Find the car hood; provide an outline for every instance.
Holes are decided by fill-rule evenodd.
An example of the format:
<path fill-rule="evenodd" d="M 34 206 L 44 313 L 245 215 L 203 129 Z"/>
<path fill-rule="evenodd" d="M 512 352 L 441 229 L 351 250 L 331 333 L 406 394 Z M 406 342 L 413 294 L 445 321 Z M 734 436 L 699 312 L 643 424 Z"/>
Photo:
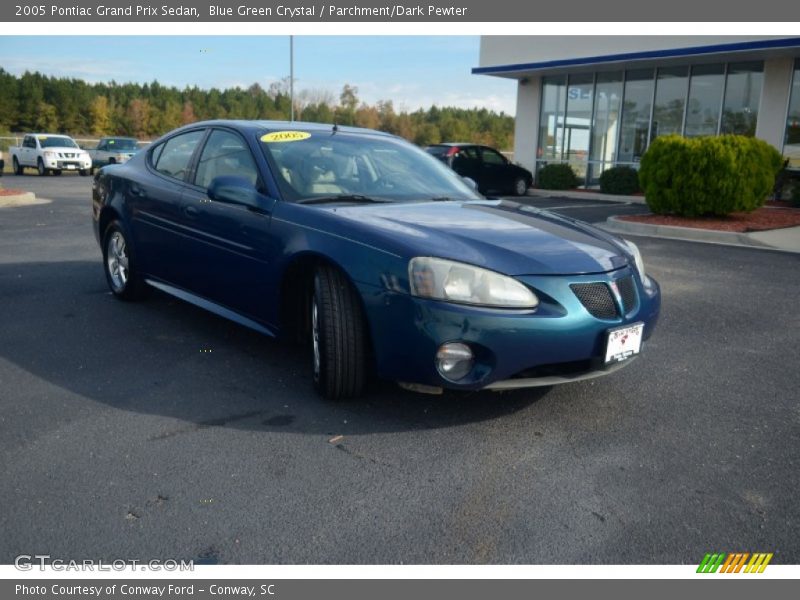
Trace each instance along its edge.
<path fill-rule="evenodd" d="M 43 152 L 72 153 L 87 153 L 87 151 L 79 148 L 67 147 L 51 146 L 53 147 L 47 147 L 42 149 Z"/>
<path fill-rule="evenodd" d="M 448 201 L 325 208 L 343 218 L 356 221 L 384 238 L 389 238 L 410 255 L 426 255 L 452 259 L 480 266 L 511 275 L 591 274 L 611 271 L 627 265 L 629 260 L 609 235 L 587 224 L 514 202 L 498 201 L 453 202 Z"/>

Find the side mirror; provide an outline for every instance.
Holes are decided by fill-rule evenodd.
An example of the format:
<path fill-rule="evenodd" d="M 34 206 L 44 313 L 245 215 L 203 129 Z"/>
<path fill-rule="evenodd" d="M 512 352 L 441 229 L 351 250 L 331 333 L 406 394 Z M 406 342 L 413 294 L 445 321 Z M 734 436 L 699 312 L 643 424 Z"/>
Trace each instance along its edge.
<path fill-rule="evenodd" d="M 212 200 L 234 204 L 242 205 L 254 208 L 262 208 L 259 200 L 261 195 L 249 180 L 243 177 L 237 176 L 219 176 L 212 180 L 207 191 L 208 197 Z"/>
<path fill-rule="evenodd" d="M 461 178 L 473 191 L 477 191 L 478 187 L 477 183 L 471 178 L 465 176 Z"/>

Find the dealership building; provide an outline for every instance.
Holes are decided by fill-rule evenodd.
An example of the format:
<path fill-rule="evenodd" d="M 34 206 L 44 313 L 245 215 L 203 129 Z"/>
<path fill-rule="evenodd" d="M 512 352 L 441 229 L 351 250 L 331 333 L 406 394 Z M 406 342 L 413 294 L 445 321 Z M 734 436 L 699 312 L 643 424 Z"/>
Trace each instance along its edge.
<path fill-rule="evenodd" d="M 636 166 L 650 143 L 659 135 L 676 134 L 696 136 L 730 133 L 755 136 L 769 142 L 788 158 L 792 167 L 800 169 L 800 38 L 755 36 L 481 36 L 479 65 L 472 73 L 517 79 L 517 102 L 515 132 L 515 160 L 534 171 L 549 163 L 569 163 L 587 185 L 595 185 L 603 170 L 615 165 Z"/>

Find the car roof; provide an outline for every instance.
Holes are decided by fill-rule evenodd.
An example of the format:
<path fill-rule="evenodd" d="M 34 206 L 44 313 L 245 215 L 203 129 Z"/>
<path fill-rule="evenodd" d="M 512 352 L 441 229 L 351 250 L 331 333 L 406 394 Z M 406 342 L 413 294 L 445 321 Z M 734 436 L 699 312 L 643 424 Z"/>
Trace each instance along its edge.
<path fill-rule="evenodd" d="M 39 133 L 35 133 L 25 134 L 28 135 L 35 136 L 40 137 L 38 136 L 49 137 L 62 137 L 72 139 L 72 137 L 67 134 L 53 133 L 46 133 L 43 132 Z"/>
<path fill-rule="evenodd" d="M 469 142 L 444 142 L 436 144 L 431 144 L 431 147 L 436 146 L 458 147 L 475 146 L 480 146 L 480 144 L 473 143 Z"/>
<path fill-rule="evenodd" d="M 218 126 L 231 127 L 244 132 L 257 132 L 266 129 L 276 129 L 293 131 L 298 130 L 316 132 L 330 132 L 335 126 L 339 132 L 346 133 L 376 135 L 394 138 L 398 136 L 388 133 L 370 129 L 348 126 L 336 125 L 332 123 L 314 123 L 298 121 L 254 120 L 231 120 L 219 119 L 191 123 L 184 126 L 178 130 L 200 127 Z"/>

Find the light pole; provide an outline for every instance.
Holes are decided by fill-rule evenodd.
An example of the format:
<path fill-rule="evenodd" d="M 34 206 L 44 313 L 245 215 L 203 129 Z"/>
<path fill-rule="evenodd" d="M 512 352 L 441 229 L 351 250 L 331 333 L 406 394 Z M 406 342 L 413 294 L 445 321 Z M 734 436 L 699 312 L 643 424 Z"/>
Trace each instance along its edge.
<path fill-rule="evenodd" d="M 293 122 L 294 120 L 294 88 L 293 47 L 293 35 L 289 35 L 290 49 L 290 121 Z"/>

